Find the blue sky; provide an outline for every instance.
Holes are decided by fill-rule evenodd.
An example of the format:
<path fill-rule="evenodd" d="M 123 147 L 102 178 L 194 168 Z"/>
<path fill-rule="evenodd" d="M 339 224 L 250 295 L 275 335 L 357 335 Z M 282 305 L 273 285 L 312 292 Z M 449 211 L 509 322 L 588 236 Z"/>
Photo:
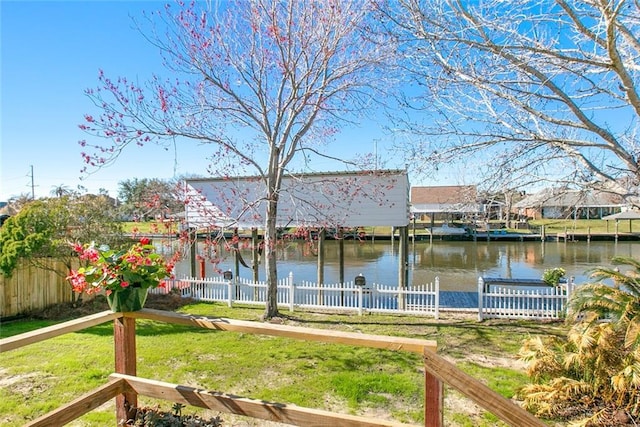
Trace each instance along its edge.
<path fill-rule="evenodd" d="M 131 147 L 112 166 L 99 170 L 81 180 L 80 170 L 84 166 L 78 141 L 90 137 L 78 128 L 85 114 L 96 114 L 97 110 L 83 93 L 85 89 L 97 87 L 98 70 L 102 68 L 109 77 L 123 76 L 144 82 L 154 73 L 163 74 L 160 55 L 133 26 L 132 17 L 161 8 L 164 3 L 152 1 L 39 1 L 0 1 L 1 54 L 0 87 L 1 111 L 0 121 L 1 137 L 0 153 L 1 163 L 0 201 L 22 194 L 31 194 L 31 166 L 36 197 L 50 196 L 53 188 L 62 185 L 74 190 L 79 184 L 94 193 L 103 188 L 116 197 L 118 181 L 135 178 L 171 178 L 185 173 L 206 174 L 208 147 L 191 144 L 178 148 L 178 153 L 168 152 L 157 146 Z M 330 147 L 332 154 L 345 157 L 358 153 L 373 152 L 376 139 L 379 157 L 388 160 L 386 167 L 403 167 L 404 159 L 393 158 L 385 152 L 386 136 L 374 125 L 367 123 L 344 130 Z M 316 169 L 336 170 L 334 165 L 315 164 Z"/>
<path fill-rule="evenodd" d="M 48 196 L 54 187 L 63 184 L 73 190 L 80 184 L 93 193 L 104 187 L 114 197 L 117 193 L 117 183 L 125 179 L 149 177 L 170 178 L 174 175 L 174 156 L 158 147 L 132 147 L 111 167 L 100 170 L 80 181 L 80 170 L 84 166 L 78 141 L 88 136 L 78 128 L 85 113 L 96 111 L 82 91 L 97 84 L 98 69 L 103 69 L 107 75 L 122 75 L 145 80 L 160 67 L 159 55 L 133 27 L 131 16 L 139 15 L 143 10 L 152 11 L 163 5 L 157 2 L 60 2 L 2 1 L 0 5 L 1 23 L 1 131 L 1 177 L 0 200 L 23 193 L 31 193 L 31 165 L 33 169 L 36 197 Z M 178 159 L 183 165 L 177 173 L 204 173 L 203 155 L 193 146 L 188 155 L 178 152 Z"/>

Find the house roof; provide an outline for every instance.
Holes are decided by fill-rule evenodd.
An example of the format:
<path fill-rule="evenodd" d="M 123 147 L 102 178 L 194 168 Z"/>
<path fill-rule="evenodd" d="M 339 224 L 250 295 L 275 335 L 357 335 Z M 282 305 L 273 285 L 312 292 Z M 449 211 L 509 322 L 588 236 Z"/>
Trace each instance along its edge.
<path fill-rule="evenodd" d="M 640 212 L 639 212 L 635 210 L 627 210 L 614 214 L 605 216 L 600 219 L 607 220 L 636 220 L 640 219 Z"/>
<path fill-rule="evenodd" d="M 481 211 L 481 207 L 477 200 L 477 190 L 475 186 L 417 186 L 411 188 L 411 210 L 415 213 L 461 212 L 468 213 Z"/>
<path fill-rule="evenodd" d="M 531 208 L 554 207 L 619 207 L 624 206 L 622 197 L 616 194 L 600 191 L 585 191 L 558 189 L 550 188 L 528 196 L 513 206 L 516 208 Z"/>
<path fill-rule="evenodd" d="M 299 226 L 340 226 L 344 227 L 367 226 L 406 226 L 409 221 L 409 186 L 407 172 L 402 170 L 379 170 L 373 171 L 316 173 L 284 176 L 279 196 L 277 223 L 278 227 Z M 187 220 L 191 226 L 198 227 L 216 226 L 221 227 L 264 227 L 267 206 L 265 184 L 260 178 L 256 176 L 203 179 L 189 179 L 185 181 L 189 202 L 186 207 Z"/>

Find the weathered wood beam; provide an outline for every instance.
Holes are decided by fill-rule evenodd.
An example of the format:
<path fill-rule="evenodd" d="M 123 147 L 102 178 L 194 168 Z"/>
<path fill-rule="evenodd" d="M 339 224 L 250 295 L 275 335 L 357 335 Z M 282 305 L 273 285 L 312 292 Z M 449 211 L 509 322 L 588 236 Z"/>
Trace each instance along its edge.
<path fill-rule="evenodd" d="M 122 393 L 128 388 L 128 384 L 124 379 L 118 378 L 113 378 L 110 382 L 95 389 L 87 393 L 71 402 L 52 411 L 26 424 L 27 427 L 39 427 L 62 426 L 80 417 L 98 407 Z"/>
<path fill-rule="evenodd" d="M 424 377 L 425 381 L 424 423 L 425 427 L 443 427 L 444 413 L 443 414 L 444 404 L 444 384 L 425 367 Z"/>
<path fill-rule="evenodd" d="M 137 375 L 136 329 L 135 319 L 130 317 L 124 317 L 114 320 L 114 345 L 115 373 L 124 374 L 133 376 Z M 135 409 L 137 406 L 137 394 L 131 390 L 129 390 L 116 396 L 116 415 L 118 422 L 129 420 L 135 416 Z"/>
<path fill-rule="evenodd" d="M 191 326 L 209 329 L 277 336 L 298 339 L 383 349 L 395 351 L 405 351 L 422 354 L 425 349 L 435 352 L 437 348 L 437 341 L 420 339 L 379 335 L 373 335 L 284 325 L 220 318 L 212 318 L 201 316 L 196 316 L 151 309 L 144 309 L 139 311 L 125 313 L 125 316 Z"/>
<path fill-rule="evenodd" d="M 409 425 L 386 420 L 335 413 L 292 405 L 251 399 L 233 395 L 163 382 L 119 374 L 111 374 L 110 379 L 124 379 L 137 394 L 153 398 L 161 399 L 193 406 L 260 419 L 308 427 L 320 426 L 363 427 L 376 427 L 383 426 L 408 427 Z"/>
<path fill-rule="evenodd" d="M 122 313 L 116 313 L 109 311 L 102 312 L 43 328 L 6 338 L 0 340 L 0 353 L 11 350 L 68 333 L 84 329 L 114 320 L 123 316 Z"/>
<path fill-rule="evenodd" d="M 486 410 L 494 414 L 501 420 L 515 427 L 545 427 L 544 423 L 522 408 L 494 391 L 479 381 L 459 369 L 453 364 L 435 353 L 430 351 L 424 351 L 425 369 L 432 375 L 448 385 L 454 388 L 472 400 Z"/>

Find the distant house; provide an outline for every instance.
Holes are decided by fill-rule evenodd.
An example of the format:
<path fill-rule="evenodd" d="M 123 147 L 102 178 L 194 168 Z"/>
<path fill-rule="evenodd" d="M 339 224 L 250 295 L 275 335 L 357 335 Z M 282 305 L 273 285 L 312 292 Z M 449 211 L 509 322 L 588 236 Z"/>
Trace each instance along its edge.
<path fill-rule="evenodd" d="M 415 186 L 411 188 L 411 193 L 410 197 L 411 205 L 411 211 L 415 218 L 423 221 L 430 220 L 454 220 L 477 215 L 483 213 L 483 205 L 478 202 L 478 196 L 476 186 L 469 185 L 467 186 Z"/>
<path fill-rule="evenodd" d="M 621 197 L 615 194 L 599 191 L 587 191 L 556 189 L 552 188 L 543 190 L 537 193 L 527 196 L 513 206 L 522 218 L 541 219 L 547 218 L 552 219 L 568 218 L 579 219 L 599 219 L 604 216 L 620 212 L 625 205 Z"/>

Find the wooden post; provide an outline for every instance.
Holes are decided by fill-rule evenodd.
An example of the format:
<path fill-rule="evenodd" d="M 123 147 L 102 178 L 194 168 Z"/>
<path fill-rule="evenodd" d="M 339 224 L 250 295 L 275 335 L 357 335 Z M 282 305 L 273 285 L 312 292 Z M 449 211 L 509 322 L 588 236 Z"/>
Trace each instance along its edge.
<path fill-rule="evenodd" d="M 398 289 L 402 291 L 406 290 L 408 286 L 408 226 L 398 227 L 399 233 L 399 253 L 398 260 L 399 264 L 398 273 Z M 403 311 L 406 307 L 406 293 L 400 292 L 398 296 L 398 308 Z"/>
<path fill-rule="evenodd" d="M 324 276 L 325 254 L 325 242 L 326 232 L 325 228 L 321 228 L 318 235 L 318 244 L 317 267 L 317 277 L 318 287 L 322 287 L 324 283 Z M 318 294 L 318 304 L 322 305 L 324 304 L 323 291 L 319 289 Z"/>
<path fill-rule="evenodd" d="M 197 243 L 197 229 L 192 228 L 189 229 L 190 247 L 190 277 L 195 278 L 196 276 L 196 265 Z"/>
<path fill-rule="evenodd" d="M 234 280 L 237 284 L 239 278 L 240 272 L 240 265 L 239 242 L 239 229 L 235 227 L 233 235 L 233 243 L 232 245 L 234 249 Z M 237 290 L 236 298 L 239 299 L 239 287 Z"/>
<path fill-rule="evenodd" d="M 253 249 L 252 254 L 253 261 L 252 263 L 253 279 L 254 283 L 259 281 L 259 251 L 258 230 L 255 226 L 251 229 L 252 233 L 252 245 Z"/>
<path fill-rule="evenodd" d="M 477 288 L 478 294 L 478 321 L 482 321 L 483 319 L 483 300 L 485 289 L 485 287 L 484 282 L 482 277 L 479 277 L 478 282 Z"/>
<path fill-rule="evenodd" d="M 544 423 L 522 408 L 494 391 L 481 382 L 459 369 L 452 363 L 444 359 L 435 352 L 425 348 L 424 352 L 425 370 L 438 378 L 442 381 L 446 381 L 448 387 L 455 389 L 482 407 L 495 415 L 507 425 L 521 427 L 545 427 Z M 432 405 L 430 412 L 437 411 L 438 402 L 432 397 L 425 396 L 425 425 L 429 427 L 434 426 L 438 427 L 442 426 L 442 420 L 438 425 L 435 419 L 432 424 L 427 424 L 427 406 Z"/>
<path fill-rule="evenodd" d="M 344 235 L 343 228 L 339 226 L 338 231 L 338 240 L 339 244 L 338 248 L 339 252 L 339 281 L 341 289 L 344 289 L 345 282 L 344 269 L 345 266 L 344 261 Z M 341 304 L 344 308 L 344 290 L 342 290 L 340 296 L 340 300 Z"/>
<path fill-rule="evenodd" d="M 252 255 L 252 267 L 253 279 L 254 283 L 259 283 L 259 266 L 260 244 L 258 240 L 258 230 L 255 226 L 252 229 L 252 248 L 253 246 Z M 254 293 L 253 298 L 255 302 L 258 298 L 258 287 L 254 288 Z"/>
<path fill-rule="evenodd" d="M 433 375 L 425 367 L 425 392 L 424 413 L 425 427 L 443 427 L 443 383 L 438 378 Z M 425 348 L 425 352 L 430 350 Z M 427 363 L 425 359 L 425 365 Z"/>
<path fill-rule="evenodd" d="M 339 226 L 338 230 L 339 254 L 339 282 L 343 285 L 345 281 L 344 270 L 344 235 L 343 228 Z"/>
<path fill-rule="evenodd" d="M 199 261 L 199 277 L 202 279 L 206 277 L 206 271 L 205 262 L 204 258 L 200 258 Z"/>
<path fill-rule="evenodd" d="M 416 221 L 415 214 L 412 219 L 412 243 L 416 244 L 415 243 L 416 237 Z"/>
<path fill-rule="evenodd" d="M 431 213 L 430 220 L 430 233 L 429 231 L 430 237 L 430 244 L 433 243 L 433 229 L 435 225 L 435 213 Z"/>
<path fill-rule="evenodd" d="M 114 320 L 115 365 L 115 373 L 137 376 L 136 359 L 136 351 L 135 318 L 126 317 L 122 317 Z M 118 425 L 130 419 L 134 418 L 137 405 L 137 395 L 133 390 L 116 396 L 116 414 Z"/>

